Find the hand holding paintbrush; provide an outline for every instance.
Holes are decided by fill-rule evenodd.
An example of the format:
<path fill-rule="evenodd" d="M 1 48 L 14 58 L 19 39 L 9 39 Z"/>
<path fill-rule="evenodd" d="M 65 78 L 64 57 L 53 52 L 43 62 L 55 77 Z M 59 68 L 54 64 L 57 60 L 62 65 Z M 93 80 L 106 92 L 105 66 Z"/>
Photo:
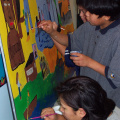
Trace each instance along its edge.
<path fill-rule="evenodd" d="M 56 113 L 52 114 L 49 114 L 44 116 L 43 118 L 48 117 L 54 115 L 56 115 Z M 35 119 L 42 118 L 42 116 L 40 116 L 36 117 L 30 118 L 30 120 Z"/>
<path fill-rule="evenodd" d="M 51 22 L 50 20 L 46 21 L 48 20 L 44 20 L 42 21 L 37 23 L 37 27 L 31 28 L 30 30 L 38 28 L 38 29 L 42 29 L 48 33 L 49 33 L 53 30 L 57 30 L 59 33 L 61 30 L 65 30 L 65 29 L 61 27 L 62 26 L 56 24 L 55 22 Z"/>

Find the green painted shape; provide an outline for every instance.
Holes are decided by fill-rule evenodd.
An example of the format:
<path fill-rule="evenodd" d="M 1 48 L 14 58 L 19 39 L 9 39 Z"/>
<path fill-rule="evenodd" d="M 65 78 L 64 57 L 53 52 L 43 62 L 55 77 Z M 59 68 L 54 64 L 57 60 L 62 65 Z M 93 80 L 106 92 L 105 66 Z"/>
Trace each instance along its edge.
<path fill-rule="evenodd" d="M 57 16 L 58 14 L 58 21 L 60 25 L 62 25 L 61 18 L 60 14 L 58 12 Z M 55 6 L 58 6 L 56 4 L 56 0 L 54 0 Z M 57 8 L 56 7 L 56 9 L 57 9 Z"/>
<path fill-rule="evenodd" d="M 25 13 L 23 8 L 23 14 L 25 17 Z M 25 20 L 25 24 L 26 26 L 26 22 Z"/>
<path fill-rule="evenodd" d="M 36 95 L 37 95 L 37 100 L 41 100 L 41 99 L 45 100 L 44 99 L 48 94 L 48 96 L 52 94 L 54 91 L 55 93 L 55 89 L 58 83 L 58 81 L 60 82 L 65 80 L 68 76 L 69 74 L 64 75 L 64 62 L 62 66 L 61 67 L 59 63 L 58 63 L 55 68 L 55 72 L 51 74 L 49 74 L 45 80 L 43 80 L 42 73 L 43 72 L 38 73 L 37 78 L 33 81 L 28 82 L 24 87 L 21 92 L 21 95 L 22 99 L 20 100 L 19 94 L 14 100 L 16 111 L 17 120 L 25 120 L 24 115 L 24 113 L 26 109 L 29 105 Z M 28 99 L 27 95 L 27 91 L 29 91 L 30 96 Z M 26 102 L 29 101 L 29 103 Z"/>
<path fill-rule="evenodd" d="M 42 78 L 42 73 L 40 73 L 36 76 L 38 77 L 33 81 L 28 82 L 22 90 L 21 93 L 22 100 L 21 98 L 21 101 L 19 96 L 14 99 L 16 111 L 17 119 L 20 120 L 25 120 L 24 116 L 23 112 L 24 113 L 26 109 L 29 105 L 36 95 L 37 95 L 37 99 L 43 98 L 47 95 L 52 94 L 52 91 L 55 85 L 55 83 L 52 87 L 51 82 L 53 74 L 49 74 L 47 78 L 44 81 Z M 29 91 L 30 96 L 28 100 L 27 94 L 27 91 Z M 29 103 L 26 102 L 29 101 Z"/>

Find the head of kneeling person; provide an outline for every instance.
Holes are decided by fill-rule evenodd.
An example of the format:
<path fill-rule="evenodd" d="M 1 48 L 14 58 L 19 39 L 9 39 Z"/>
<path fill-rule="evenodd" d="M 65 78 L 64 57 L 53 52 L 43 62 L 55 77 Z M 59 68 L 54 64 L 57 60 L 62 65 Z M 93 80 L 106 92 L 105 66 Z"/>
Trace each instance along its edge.
<path fill-rule="evenodd" d="M 78 76 L 80 77 L 73 77 L 60 84 L 57 88 L 57 90 L 60 100 L 61 105 L 60 110 L 65 118 L 68 120 L 104 120 L 111 114 L 115 107 L 115 103 L 110 99 L 107 98 L 107 94 L 106 93 L 98 83 L 94 80 L 88 77 L 82 76 Z"/>

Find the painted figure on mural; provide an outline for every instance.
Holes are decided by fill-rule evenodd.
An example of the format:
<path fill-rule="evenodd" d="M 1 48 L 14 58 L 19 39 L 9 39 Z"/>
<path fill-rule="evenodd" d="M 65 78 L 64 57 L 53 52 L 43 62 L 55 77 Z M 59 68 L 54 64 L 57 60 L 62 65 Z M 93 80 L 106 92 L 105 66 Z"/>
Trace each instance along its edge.
<path fill-rule="evenodd" d="M 24 63 L 25 59 L 24 58 L 22 47 L 19 34 L 15 27 L 16 19 L 17 16 L 14 15 L 13 7 L 12 2 L 12 0 L 1 0 L 2 5 L 5 18 L 6 24 L 8 35 L 7 43 L 8 45 L 8 49 L 10 61 L 12 70 L 15 70 L 20 64 Z"/>
<path fill-rule="evenodd" d="M 32 32 L 34 32 L 32 21 L 29 7 L 28 0 L 23 0 L 24 4 L 24 8 L 25 18 L 26 27 L 27 33 L 27 40 L 28 42 L 30 38 L 29 33 L 28 19 L 29 19 L 31 30 L 32 28 Z"/>
<path fill-rule="evenodd" d="M 48 63 L 47 62 L 44 56 L 42 58 L 41 56 L 41 60 L 39 56 L 40 64 L 40 65 L 42 72 L 43 79 L 45 79 L 50 72 Z"/>

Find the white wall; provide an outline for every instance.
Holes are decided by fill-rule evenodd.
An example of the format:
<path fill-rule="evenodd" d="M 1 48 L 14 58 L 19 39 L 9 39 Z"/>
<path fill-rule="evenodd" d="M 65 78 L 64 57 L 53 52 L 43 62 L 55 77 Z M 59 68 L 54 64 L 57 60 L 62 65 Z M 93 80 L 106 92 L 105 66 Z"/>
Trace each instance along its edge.
<path fill-rule="evenodd" d="M 13 116 L 12 111 L 10 100 L 8 92 L 7 83 L 1 87 L 0 88 L 0 120 L 13 120 Z"/>
<path fill-rule="evenodd" d="M 76 0 L 70 0 L 70 4 L 72 16 L 74 27 L 75 30 L 77 27 L 77 9 Z"/>

